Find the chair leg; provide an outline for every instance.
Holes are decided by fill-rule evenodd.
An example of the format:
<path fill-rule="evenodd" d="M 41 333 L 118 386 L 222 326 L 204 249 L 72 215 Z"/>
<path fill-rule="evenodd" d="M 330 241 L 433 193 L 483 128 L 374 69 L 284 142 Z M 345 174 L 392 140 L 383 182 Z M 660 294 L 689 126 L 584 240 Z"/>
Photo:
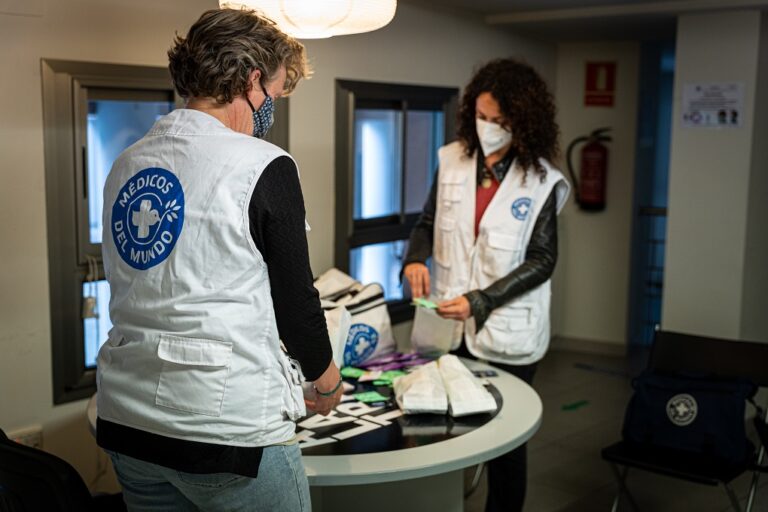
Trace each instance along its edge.
<path fill-rule="evenodd" d="M 760 471 L 754 471 L 751 485 L 746 505 L 745 512 L 751 512 L 752 508 L 754 504 L 756 491 L 758 486 L 758 482 L 760 474 Z M 765 446 L 761 446 L 758 457 L 757 461 L 758 465 L 761 465 L 764 459 L 765 453 Z"/>
<path fill-rule="evenodd" d="M 728 484 L 724 484 L 725 489 L 728 496 L 735 512 L 741 512 L 741 506 L 739 502 L 738 498 L 736 494 L 733 490 Z"/>
<path fill-rule="evenodd" d="M 613 503 L 612 512 L 617 512 L 620 501 L 622 496 L 626 496 L 627 500 L 630 504 L 634 512 L 639 512 L 639 508 L 632 495 L 626 485 L 626 479 L 629 469 L 628 467 L 623 467 L 623 470 L 619 468 L 616 464 L 611 463 L 610 465 L 616 479 L 619 488 L 618 493 Z"/>
<path fill-rule="evenodd" d="M 611 510 L 611 512 L 618 512 L 618 507 L 621 495 L 620 491 L 616 496 L 613 503 Z"/>
<path fill-rule="evenodd" d="M 480 480 L 483 472 L 485 468 L 485 463 L 480 463 L 477 467 L 471 485 L 469 489 L 465 491 L 464 495 L 464 499 L 466 499 L 474 493 L 479 485 Z"/>

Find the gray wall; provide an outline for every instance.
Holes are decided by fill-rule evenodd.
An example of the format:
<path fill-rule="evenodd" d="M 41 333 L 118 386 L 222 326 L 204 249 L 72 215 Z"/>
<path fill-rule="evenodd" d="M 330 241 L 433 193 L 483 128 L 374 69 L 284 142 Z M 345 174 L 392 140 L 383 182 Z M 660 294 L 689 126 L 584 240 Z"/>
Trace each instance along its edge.
<path fill-rule="evenodd" d="M 758 92 L 758 51 L 761 47 L 761 16 L 759 11 L 740 11 L 712 14 L 686 15 L 679 18 L 677 39 L 675 88 L 670 176 L 668 229 L 662 323 L 665 329 L 739 339 L 747 330 L 754 337 L 768 338 L 764 316 L 766 291 L 764 263 L 766 258 L 765 212 L 765 91 Z M 740 82 L 745 85 L 744 124 L 739 129 L 687 128 L 682 126 L 682 89 L 685 83 Z"/>
<path fill-rule="evenodd" d="M 768 272 L 768 173 L 768 13 L 763 13 L 761 20 L 755 106 L 755 123 L 753 133 L 753 145 L 749 184 L 746 239 L 743 284 L 742 303 L 741 337 L 745 339 L 768 341 Z"/>
<path fill-rule="evenodd" d="M 566 147 L 576 137 L 588 134 L 596 128 L 611 127 L 613 141 L 606 144 L 609 149 L 606 209 L 601 212 L 584 212 L 577 207 L 573 194 L 559 218 L 559 258 L 553 282 L 553 333 L 565 339 L 588 340 L 622 345 L 626 338 L 631 237 L 632 205 L 635 156 L 639 45 L 635 42 L 612 42 L 559 44 L 556 93 L 559 120 L 562 133 L 563 172 L 568 173 L 564 160 Z M 617 65 L 615 103 L 613 107 L 588 107 L 584 105 L 585 65 L 586 61 L 615 61 Z M 581 146 L 577 146 L 573 156 L 577 174 Z"/>

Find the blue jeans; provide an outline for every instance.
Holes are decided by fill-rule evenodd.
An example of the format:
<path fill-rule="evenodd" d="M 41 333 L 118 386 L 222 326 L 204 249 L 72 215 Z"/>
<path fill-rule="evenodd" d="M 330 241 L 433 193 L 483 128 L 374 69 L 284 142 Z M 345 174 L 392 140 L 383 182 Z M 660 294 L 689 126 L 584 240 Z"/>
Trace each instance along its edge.
<path fill-rule="evenodd" d="M 282 512 L 311 512 L 311 507 L 308 483 L 301 458 L 300 449 L 297 444 L 265 447 L 259 469 L 259 475 L 256 479 L 228 473 L 196 474 L 182 472 L 132 458 L 118 453 L 108 452 L 111 457 L 116 474 L 123 489 L 123 496 L 129 512 L 176 512 L 199 511 L 224 512 L 247 511 Z"/>

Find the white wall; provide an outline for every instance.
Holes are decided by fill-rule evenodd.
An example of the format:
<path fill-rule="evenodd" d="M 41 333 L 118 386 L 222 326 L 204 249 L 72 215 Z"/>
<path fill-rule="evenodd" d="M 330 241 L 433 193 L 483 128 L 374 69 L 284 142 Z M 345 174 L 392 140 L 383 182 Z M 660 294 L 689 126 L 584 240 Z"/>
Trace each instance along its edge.
<path fill-rule="evenodd" d="M 759 264 L 753 259 L 745 260 L 748 215 L 755 215 L 753 229 L 765 231 L 765 196 L 756 190 L 754 200 L 763 202 L 750 204 L 750 176 L 765 188 L 765 152 L 756 158 L 755 164 L 763 163 L 761 168 L 753 170 L 753 152 L 756 146 L 764 146 L 765 124 L 757 129 L 755 123 L 758 113 L 755 107 L 760 31 L 760 11 L 740 11 L 680 16 L 678 22 L 672 139 L 669 190 L 668 226 L 662 324 L 664 329 L 729 338 L 740 338 L 745 292 L 752 300 L 760 297 L 741 289 L 752 277 L 746 266 L 764 267 L 765 255 Z M 683 84 L 703 82 L 741 82 L 745 87 L 743 126 L 735 129 L 687 128 L 682 126 L 681 100 Z M 757 238 L 763 245 L 761 251 L 765 254 L 765 234 Z M 764 301 L 761 316 L 765 315 Z"/>
<path fill-rule="evenodd" d="M 2 121 L 0 125 L 0 241 L 0 408 L 0 427 L 6 430 L 38 424 L 44 427 L 45 447 L 74 464 L 89 483 L 95 475 L 97 451 L 86 426 L 84 401 L 56 407 L 52 406 L 51 362 L 40 67 L 41 58 L 165 66 L 175 30 L 183 34 L 204 9 L 216 7 L 215 0 L 109 0 L 40 0 L 31 4 L 19 1 L 5 2 L 0 10 L 0 80 Z M 376 33 L 307 43 L 316 71 L 315 77 L 301 85 L 291 100 L 291 148 L 301 167 L 309 219 L 314 228 L 310 235 L 310 253 L 316 274 L 331 266 L 333 259 L 333 167 L 334 79 L 341 78 L 462 87 L 476 65 L 494 56 L 524 55 L 551 80 L 554 76 L 554 48 L 518 39 L 457 16 L 435 13 L 401 3 L 393 24 Z M 34 16 L 8 15 L 15 7 L 33 6 Z M 100 481 L 101 488 L 112 488 L 110 479 Z"/>
<path fill-rule="evenodd" d="M 611 126 L 613 141 L 607 144 L 609 151 L 606 209 L 601 212 L 585 212 L 578 209 L 573 195 L 559 218 L 560 254 L 553 282 L 553 334 L 562 338 L 623 344 L 626 338 L 628 307 L 633 185 L 634 175 L 639 51 L 638 43 L 571 43 L 558 45 L 556 91 L 563 155 L 561 168 L 566 174 L 565 151 L 571 140 L 601 127 Z M 613 107 L 584 107 L 585 65 L 586 61 L 615 61 L 617 65 L 615 103 Z M 577 146 L 573 158 L 577 173 L 579 151 L 582 146 Z"/>

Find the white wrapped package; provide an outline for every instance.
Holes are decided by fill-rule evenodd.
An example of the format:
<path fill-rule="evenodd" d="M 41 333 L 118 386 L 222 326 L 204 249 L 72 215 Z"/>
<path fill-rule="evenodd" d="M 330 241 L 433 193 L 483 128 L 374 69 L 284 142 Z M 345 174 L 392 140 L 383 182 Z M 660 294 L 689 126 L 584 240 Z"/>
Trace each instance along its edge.
<path fill-rule="evenodd" d="M 439 369 L 450 403 L 450 415 L 456 417 L 495 411 L 497 407 L 496 401 L 492 395 L 456 356 L 448 354 L 440 357 L 438 361 Z"/>
<path fill-rule="evenodd" d="M 448 400 L 437 363 L 433 361 L 404 376 L 395 379 L 393 384 L 396 400 L 403 413 L 408 414 L 428 413 L 445 414 L 448 408 Z"/>

